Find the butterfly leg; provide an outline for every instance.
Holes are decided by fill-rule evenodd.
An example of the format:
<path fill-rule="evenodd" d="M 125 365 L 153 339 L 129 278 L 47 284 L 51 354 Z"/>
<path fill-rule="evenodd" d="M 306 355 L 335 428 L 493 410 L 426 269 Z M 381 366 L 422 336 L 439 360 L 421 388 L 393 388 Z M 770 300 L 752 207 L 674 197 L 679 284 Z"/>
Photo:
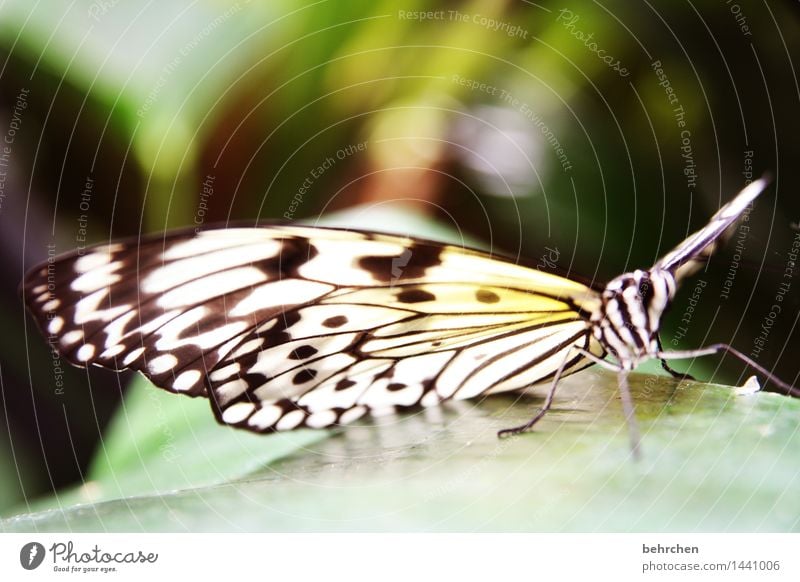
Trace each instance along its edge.
<path fill-rule="evenodd" d="M 721 353 L 728 353 L 765 376 L 767 380 L 773 383 L 776 387 L 768 387 L 764 390 L 800 398 L 800 389 L 786 383 L 779 379 L 766 369 L 744 354 L 727 344 L 720 343 L 694 350 L 667 352 L 658 352 L 656 356 L 663 359 L 685 359 Z"/>
<path fill-rule="evenodd" d="M 518 435 L 528 431 L 544 416 L 551 407 L 557 387 L 564 370 L 574 351 L 580 351 L 580 349 L 573 347 L 567 353 L 555 374 L 549 391 L 544 404 L 539 412 L 530 420 L 526 423 L 518 426 L 501 430 L 496 434 L 500 438 Z"/>
<path fill-rule="evenodd" d="M 694 377 L 688 374 L 679 372 L 675 370 L 668 364 L 666 359 L 662 358 L 660 360 L 663 368 L 675 378 L 681 380 L 688 380 L 695 381 Z M 658 334 L 656 337 L 659 352 L 664 352 L 660 337 Z"/>
<path fill-rule="evenodd" d="M 634 459 L 638 461 L 641 457 L 640 436 L 640 432 L 635 415 L 635 411 L 628 383 L 628 370 L 623 369 L 618 372 L 618 385 L 621 397 L 625 418 L 628 425 L 631 450 Z"/>

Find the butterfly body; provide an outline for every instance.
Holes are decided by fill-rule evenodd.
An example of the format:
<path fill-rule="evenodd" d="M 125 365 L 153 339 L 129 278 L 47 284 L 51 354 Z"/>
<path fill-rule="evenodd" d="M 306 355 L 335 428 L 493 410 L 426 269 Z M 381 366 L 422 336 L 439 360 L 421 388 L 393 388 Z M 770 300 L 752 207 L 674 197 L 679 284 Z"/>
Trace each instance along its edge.
<path fill-rule="evenodd" d="M 659 350 L 658 335 L 661 318 L 674 297 L 677 285 L 673 274 L 663 269 L 655 268 L 649 271 L 639 270 L 619 276 L 609 282 L 602 293 L 602 306 L 591 319 L 594 336 L 617 360 L 624 369 L 631 370 L 640 362 L 646 359 L 657 357 Z"/>
<path fill-rule="evenodd" d="M 139 370 L 157 386 L 176 393 L 208 398 L 219 422 L 258 432 L 347 424 L 369 412 L 373 414 L 520 389 L 551 381 L 544 411 L 550 406 L 559 378 L 596 362 L 626 372 L 644 359 L 668 357 L 660 351 L 658 332 L 662 315 L 675 294 L 677 282 L 707 260 L 715 242 L 767 183 L 763 179 L 748 186 L 698 231 L 649 270 L 639 270 L 615 278 L 601 292 L 562 276 L 525 267 L 483 252 L 387 234 L 290 225 L 185 230 L 112 243 L 61 256 L 29 271 L 22 286 L 24 300 L 41 328 L 60 353 L 73 364 Z"/>

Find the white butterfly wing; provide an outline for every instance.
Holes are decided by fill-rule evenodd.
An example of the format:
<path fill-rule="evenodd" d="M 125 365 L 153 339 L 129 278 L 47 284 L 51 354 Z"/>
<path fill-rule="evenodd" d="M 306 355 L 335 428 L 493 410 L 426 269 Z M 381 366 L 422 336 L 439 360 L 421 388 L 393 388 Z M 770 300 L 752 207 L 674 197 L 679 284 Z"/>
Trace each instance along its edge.
<path fill-rule="evenodd" d="M 395 236 L 289 225 L 181 232 L 96 247 L 49 261 L 29 273 L 23 285 L 25 300 L 43 330 L 64 357 L 75 364 L 139 370 L 161 388 L 194 396 L 209 395 L 218 420 L 255 431 L 285 430 L 301 426 L 319 427 L 349 422 L 369 411 L 434 404 L 443 400 L 523 388 L 551 377 L 573 344 L 603 355 L 603 349 L 590 337 L 586 311 L 594 308 L 597 294 L 579 283 L 504 261 L 476 251 Z M 567 366 L 571 373 L 587 363 L 578 355 Z"/>

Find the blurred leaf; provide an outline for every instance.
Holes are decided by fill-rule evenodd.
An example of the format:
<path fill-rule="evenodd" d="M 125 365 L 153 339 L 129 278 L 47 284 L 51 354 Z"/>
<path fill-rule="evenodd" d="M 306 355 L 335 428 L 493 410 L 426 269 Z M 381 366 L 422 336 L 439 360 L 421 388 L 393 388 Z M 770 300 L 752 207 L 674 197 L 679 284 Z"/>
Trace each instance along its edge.
<path fill-rule="evenodd" d="M 144 217 L 147 230 L 185 224 L 194 214 L 198 151 L 205 142 L 204 133 L 214 129 L 215 117 L 225 110 L 219 104 L 230 95 L 244 71 L 265 49 L 265 38 L 272 48 L 281 46 L 294 29 L 286 26 L 272 26 L 284 8 L 279 2 L 270 3 L 203 0 L 189 4 L 178 3 L 141 5 L 129 2 L 100 2 L 85 0 L 71 3 L 39 4 L 13 0 L 0 5 L 0 42 L 13 45 L 18 55 L 24 54 L 63 81 L 78 87 L 84 98 L 96 100 L 108 107 L 107 122 L 121 130 L 132 145 L 132 154 L 144 170 L 147 185 Z"/>
<path fill-rule="evenodd" d="M 329 214 L 313 219 L 308 219 L 301 222 L 320 226 L 349 228 L 409 236 L 449 243 L 458 246 L 466 246 L 474 248 L 485 248 L 485 244 L 460 231 L 420 214 L 411 206 L 396 202 L 388 202 L 380 205 L 372 204 L 353 207 L 345 211 Z"/>
<path fill-rule="evenodd" d="M 254 473 L 246 479 L 220 485 L 14 517 L 0 524 L 4 531 L 238 531 L 242 530 L 585 531 L 796 531 L 800 524 L 800 481 L 795 452 L 800 444 L 800 401 L 765 393 L 739 397 L 728 387 L 690 383 L 679 387 L 671 380 L 636 374 L 630 379 L 643 432 L 643 461 L 635 463 L 630 456 L 627 427 L 621 415 L 614 374 L 591 370 L 566 379 L 553 409 L 532 435 L 498 441 L 496 430 L 525 421 L 542 400 L 493 396 L 481 402 L 463 402 L 400 417 L 384 417 L 371 426 L 355 426 Z M 210 450 L 196 449 L 197 463 L 208 462 Z"/>
<path fill-rule="evenodd" d="M 8 511 L 11 507 L 24 501 L 24 483 L 31 479 L 29 466 L 27 466 L 29 457 L 28 451 L 18 443 L 11 444 L 5 431 L 0 431 L 0 472 L 4 477 L 0 482 L 0 516 Z"/>

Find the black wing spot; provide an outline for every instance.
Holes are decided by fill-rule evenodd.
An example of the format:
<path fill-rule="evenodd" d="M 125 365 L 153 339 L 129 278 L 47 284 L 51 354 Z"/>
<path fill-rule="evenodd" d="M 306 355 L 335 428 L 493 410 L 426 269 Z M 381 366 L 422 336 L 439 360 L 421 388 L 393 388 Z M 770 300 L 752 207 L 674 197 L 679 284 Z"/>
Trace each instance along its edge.
<path fill-rule="evenodd" d="M 295 349 L 288 357 L 293 360 L 304 360 L 314 355 L 318 352 L 317 348 L 310 345 L 302 345 Z"/>
<path fill-rule="evenodd" d="M 328 328 L 336 328 L 340 327 L 344 325 L 348 322 L 348 318 L 342 315 L 326 318 L 322 323 L 322 325 Z"/>
<path fill-rule="evenodd" d="M 403 389 L 407 387 L 408 386 L 404 383 L 395 382 L 387 385 L 387 390 L 390 391 L 398 391 Z"/>
<path fill-rule="evenodd" d="M 272 347 L 284 344 L 292 340 L 291 335 L 287 332 L 284 331 L 280 332 L 275 332 L 271 333 L 265 337 L 265 347 Z"/>
<path fill-rule="evenodd" d="M 358 267 L 369 272 L 376 281 L 387 282 L 397 278 L 392 272 L 400 273 L 401 265 L 403 262 L 403 255 L 398 256 L 369 256 L 363 257 L 358 260 Z"/>
<path fill-rule="evenodd" d="M 336 385 L 334 389 L 336 391 L 340 391 L 345 390 L 355 385 L 356 383 L 355 381 L 348 379 L 341 379 Z"/>
<path fill-rule="evenodd" d="M 296 311 L 284 312 L 276 318 L 273 326 L 257 334 L 265 339 L 265 347 L 273 347 L 291 341 L 291 335 L 287 330 L 300 321 L 301 317 L 300 313 Z"/>
<path fill-rule="evenodd" d="M 265 260 L 256 264 L 268 272 L 273 272 L 278 279 L 298 276 L 298 268 L 315 258 L 319 253 L 318 249 L 307 239 L 299 238 L 287 238 L 282 241 L 283 244 L 279 253 L 276 257 Z"/>
<path fill-rule="evenodd" d="M 475 294 L 478 301 L 482 303 L 492 304 L 500 301 L 500 297 L 495 292 L 488 290 L 484 289 L 480 289 Z"/>
<path fill-rule="evenodd" d="M 428 268 L 441 264 L 440 254 L 442 249 L 438 246 L 419 244 L 414 244 L 404 249 L 400 255 L 392 256 L 367 256 L 358 260 L 358 266 L 371 274 L 375 280 L 383 282 L 423 278 Z"/>
<path fill-rule="evenodd" d="M 292 381 L 294 385 L 300 385 L 312 380 L 317 376 L 317 371 L 313 369 L 305 369 L 300 371 L 293 377 Z"/>
<path fill-rule="evenodd" d="M 409 290 L 404 290 L 397 294 L 397 300 L 402 303 L 418 303 L 436 300 L 435 295 L 427 291 L 420 289 L 407 289 Z"/>

